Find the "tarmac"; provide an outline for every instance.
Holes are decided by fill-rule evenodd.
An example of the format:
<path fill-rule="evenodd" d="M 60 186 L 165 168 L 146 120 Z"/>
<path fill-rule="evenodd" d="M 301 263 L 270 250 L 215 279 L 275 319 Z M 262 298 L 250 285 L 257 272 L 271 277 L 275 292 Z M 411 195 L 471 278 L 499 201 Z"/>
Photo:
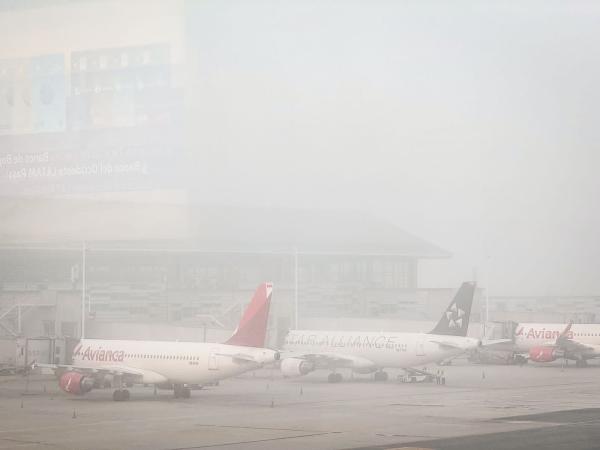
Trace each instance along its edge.
<path fill-rule="evenodd" d="M 425 383 L 401 383 L 394 378 L 398 371 L 390 371 L 390 381 L 373 382 L 370 376 L 351 376 L 344 371 L 345 381 L 339 384 L 327 384 L 327 372 L 319 371 L 299 379 L 283 379 L 277 370 L 265 369 L 193 392 L 191 399 L 175 399 L 171 392 L 142 386 L 131 388 L 131 401 L 113 402 L 111 389 L 98 389 L 78 398 L 59 391 L 56 380 L 38 375 L 26 377 L 0 377 L 0 449 L 159 449 L 164 450 L 205 449 L 275 449 L 436 448 L 451 449 L 504 448 L 520 449 L 543 448 L 600 448 L 600 367 L 577 368 L 573 366 L 562 368 L 559 364 L 514 366 L 480 366 L 460 362 L 452 366 L 430 367 L 430 371 L 444 370 L 447 384 Z"/>

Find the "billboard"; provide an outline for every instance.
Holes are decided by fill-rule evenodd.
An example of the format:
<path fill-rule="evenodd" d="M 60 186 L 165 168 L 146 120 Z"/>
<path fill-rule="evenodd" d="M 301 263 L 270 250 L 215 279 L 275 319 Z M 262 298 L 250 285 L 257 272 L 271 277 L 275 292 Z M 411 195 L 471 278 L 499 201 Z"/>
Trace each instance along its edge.
<path fill-rule="evenodd" d="M 84 50 L 0 61 L 0 191 L 5 195 L 49 195 L 177 188 L 181 178 L 183 147 L 183 90 L 172 82 L 170 46 L 167 42 L 146 45 Z"/>

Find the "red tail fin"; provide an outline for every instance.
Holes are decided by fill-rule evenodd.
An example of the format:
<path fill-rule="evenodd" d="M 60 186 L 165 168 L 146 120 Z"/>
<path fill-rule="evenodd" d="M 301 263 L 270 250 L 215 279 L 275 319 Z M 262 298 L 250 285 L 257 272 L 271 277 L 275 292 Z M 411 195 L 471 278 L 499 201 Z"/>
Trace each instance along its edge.
<path fill-rule="evenodd" d="M 225 344 L 253 347 L 263 347 L 265 342 L 266 333 L 272 290 L 272 283 L 263 283 L 258 287 L 237 328 L 234 333 Z"/>

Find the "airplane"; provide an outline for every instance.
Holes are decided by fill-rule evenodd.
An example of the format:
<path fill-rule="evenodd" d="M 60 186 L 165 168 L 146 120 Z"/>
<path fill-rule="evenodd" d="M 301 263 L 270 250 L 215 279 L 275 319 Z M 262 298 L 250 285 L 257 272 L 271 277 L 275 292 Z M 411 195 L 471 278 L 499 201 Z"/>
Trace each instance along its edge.
<path fill-rule="evenodd" d="M 481 345 L 481 340 L 466 337 L 475 287 L 475 283 L 464 282 L 434 329 L 427 333 L 370 332 L 291 330 L 285 338 L 280 368 L 284 378 L 302 376 L 319 369 L 327 369 L 332 370 L 327 379 L 331 383 L 341 382 L 343 378 L 336 370 L 340 368 L 347 368 L 357 373 L 365 374 L 374 373 L 375 381 L 387 381 L 388 375 L 383 368 L 401 368 L 407 371 L 427 374 L 412 368 L 433 362 L 437 362 L 454 357 Z"/>
<path fill-rule="evenodd" d="M 544 363 L 554 361 L 560 358 L 567 360 L 576 360 L 576 367 L 585 367 L 589 359 L 600 357 L 600 324 L 573 324 L 571 321 L 568 325 L 552 323 L 545 324 L 541 323 L 521 323 L 515 328 L 514 343 L 517 351 L 527 352 L 531 361 Z"/>
<path fill-rule="evenodd" d="M 153 384 L 159 386 L 172 386 L 175 398 L 190 398 L 191 392 L 190 385 L 214 383 L 222 379 L 238 375 L 279 360 L 279 352 L 264 347 L 272 290 L 272 283 L 263 283 L 258 287 L 237 328 L 231 337 L 224 344 L 187 342 L 88 339 L 82 339 L 74 349 L 72 364 L 33 364 L 33 367 L 52 369 L 59 380 L 59 388 L 70 394 L 82 395 L 92 390 L 94 386 L 102 383 L 107 375 L 112 376 L 117 388 L 113 394 L 113 401 L 124 401 L 130 398 L 129 390 L 123 388 L 135 384 Z"/>

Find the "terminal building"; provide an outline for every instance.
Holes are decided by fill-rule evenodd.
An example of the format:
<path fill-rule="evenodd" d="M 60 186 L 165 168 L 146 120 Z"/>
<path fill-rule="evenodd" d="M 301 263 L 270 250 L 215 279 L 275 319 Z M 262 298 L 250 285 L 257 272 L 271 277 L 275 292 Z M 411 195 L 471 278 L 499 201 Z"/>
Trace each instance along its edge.
<path fill-rule="evenodd" d="M 428 320 L 432 309 L 439 313 L 438 297 L 447 302 L 452 289 L 423 291 L 417 286 L 419 261 L 426 258 L 449 258 L 448 252 L 422 239 L 407 233 L 392 225 L 361 213 L 282 209 L 191 207 L 188 211 L 190 234 L 187 239 L 170 239 L 69 242 L 45 242 L 34 244 L 5 244 L 0 249 L 0 301 L 3 332 L 14 334 L 79 337 L 83 282 L 83 261 L 85 256 L 85 313 L 89 323 L 88 334 L 100 329 L 95 324 L 141 323 L 146 324 L 166 323 L 203 328 L 208 316 L 229 330 L 233 327 L 256 286 L 263 281 L 273 281 L 275 288 L 273 306 L 274 324 L 281 329 L 296 326 L 296 297 L 299 326 L 306 326 L 312 318 L 336 319 L 341 317 Z"/>
<path fill-rule="evenodd" d="M 195 203 L 198 197 L 211 199 L 212 186 L 228 186 L 218 178 L 227 171 L 227 150 L 205 136 L 214 114 L 207 102 L 202 26 L 203 1 L 32 0 L 20 2 L 0 0 L 0 90 L 9 101 L 0 101 L 0 338 L 0 364 L 5 353 L 12 363 L 63 358 L 71 341 L 82 336 L 82 308 L 86 337 L 156 339 L 222 340 L 235 326 L 256 285 L 269 280 L 275 285 L 270 326 L 271 345 L 275 345 L 287 329 L 294 327 L 404 330 L 409 320 L 420 324 L 436 321 L 458 285 L 433 290 L 418 284 L 423 260 L 450 260 L 451 253 L 394 225 L 360 212 L 206 206 Z M 554 319 L 568 319 L 575 310 L 580 320 L 596 320 L 599 298 L 529 300 L 490 298 L 490 320 L 537 319 L 535 311 L 555 312 Z M 477 290 L 471 322 L 479 321 L 481 291 Z"/>

